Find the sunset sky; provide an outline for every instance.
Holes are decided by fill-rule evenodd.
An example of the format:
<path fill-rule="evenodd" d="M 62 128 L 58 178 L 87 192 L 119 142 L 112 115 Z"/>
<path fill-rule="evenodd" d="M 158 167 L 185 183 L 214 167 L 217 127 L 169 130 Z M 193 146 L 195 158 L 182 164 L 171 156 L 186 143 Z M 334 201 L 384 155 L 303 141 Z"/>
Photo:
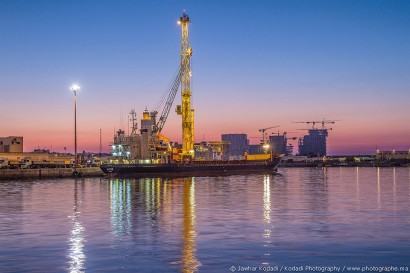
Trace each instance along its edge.
<path fill-rule="evenodd" d="M 99 130 L 103 134 L 103 151 L 109 152 L 115 128 L 127 130 L 129 111 L 135 108 L 138 120 L 146 106 L 151 111 L 172 80 L 179 66 L 180 28 L 177 22 L 184 8 L 191 19 L 192 73 L 192 99 L 195 112 L 195 141 L 219 140 L 222 133 L 246 133 L 252 137 L 260 136 L 258 129 L 278 125 L 280 131 L 298 132 L 289 136 L 301 136 L 307 131 L 295 130 L 309 127 L 291 122 L 327 119 L 342 120 L 329 127 L 328 149 L 329 155 L 363 153 L 374 154 L 376 147 L 383 150 L 410 150 L 410 1 L 388 0 L 336 1 L 209 0 L 205 1 L 81 0 L 36 0 L 0 0 L 0 136 L 24 136 L 24 151 L 31 151 L 37 147 L 61 151 L 73 152 L 74 140 L 73 94 L 68 87 L 76 82 L 82 88 L 77 97 L 78 150 L 99 151 Z M 178 94 L 163 132 L 170 140 L 181 142 L 181 122 L 174 110 L 181 98 Z"/>

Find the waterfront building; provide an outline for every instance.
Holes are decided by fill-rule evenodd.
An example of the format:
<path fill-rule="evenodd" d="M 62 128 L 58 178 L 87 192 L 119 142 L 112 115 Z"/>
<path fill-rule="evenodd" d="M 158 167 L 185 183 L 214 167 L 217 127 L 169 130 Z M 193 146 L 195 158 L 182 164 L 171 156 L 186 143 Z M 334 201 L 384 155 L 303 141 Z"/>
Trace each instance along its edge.
<path fill-rule="evenodd" d="M 385 160 L 389 161 L 392 160 L 410 160 L 410 149 L 406 151 L 398 151 L 394 150 L 390 151 L 383 151 L 377 150 L 376 153 L 376 160 L 382 161 Z"/>
<path fill-rule="evenodd" d="M 247 134 L 222 134 L 221 136 L 221 140 L 225 142 L 229 142 L 229 156 L 231 157 L 235 157 L 239 159 L 244 156 L 245 152 L 249 151 L 249 141 L 247 138 Z"/>
<path fill-rule="evenodd" d="M 9 136 L 7 137 L 0 137 L 0 153 L 22 153 L 23 151 L 23 137 L 19 136 Z"/>
<path fill-rule="evenodd" d="M 195 159 L 198 160 L 228 160 L 229 158 L 229 148 L 230 144 L 229 142 L 221 141 L 211 141 L 207 142 L 203 142 L 194 145 L 195 155 Z"/>

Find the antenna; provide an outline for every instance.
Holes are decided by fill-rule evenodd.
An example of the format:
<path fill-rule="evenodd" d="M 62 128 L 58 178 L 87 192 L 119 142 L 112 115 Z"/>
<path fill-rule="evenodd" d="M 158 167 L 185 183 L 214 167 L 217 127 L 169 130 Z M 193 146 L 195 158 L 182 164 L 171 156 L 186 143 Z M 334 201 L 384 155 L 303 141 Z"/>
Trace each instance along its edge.
<path fill-rule="evenodd" d="M 100 128 L 100 141 L 99 152 L 99 156 L 101 159 L 102 151 L 102 131 Z"/>

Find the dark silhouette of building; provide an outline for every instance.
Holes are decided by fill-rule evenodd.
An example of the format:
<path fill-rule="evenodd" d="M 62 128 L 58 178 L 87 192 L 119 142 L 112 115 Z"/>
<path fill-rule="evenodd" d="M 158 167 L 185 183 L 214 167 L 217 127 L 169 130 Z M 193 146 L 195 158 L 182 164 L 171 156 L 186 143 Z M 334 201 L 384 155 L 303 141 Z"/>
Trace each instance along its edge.
<path fill-rule="evenodd" d="M 248 153 L 252 155 L 255 154 L 259 154 L 263 153 L 262 145 L 260 144 L 253 144 L 249 145 L 249 148 Z"/>
<path fill-rule="evenodd" d="M 287 148 L 286 150 L 287 144 L 287 142 L 286 135 L 282 135 L 276 134 L 278 135 L 273 135 L 269 136 L 269 140 L 271 147 L 273 153 L 278 154 L 287 154 Z"/>
<path fill-rule="evenodd" d="M 311 129 L 309 130 L 308 131 L 308 135 L 306 135 L 299 139 L 299 155 L 304 156 L 325 156 L 327 153 L 326 142 L 328 134 L 328 133 L 327 129 Z"/>
<path fill-rule="evenodd" d="M 221 136 L 221 140 L 230 143 L 229 146 L 229 155 L 232 156 L 244 156 L 244 153 L 249 150 L 249 141 L 246 134 L 222 134 Z"/>

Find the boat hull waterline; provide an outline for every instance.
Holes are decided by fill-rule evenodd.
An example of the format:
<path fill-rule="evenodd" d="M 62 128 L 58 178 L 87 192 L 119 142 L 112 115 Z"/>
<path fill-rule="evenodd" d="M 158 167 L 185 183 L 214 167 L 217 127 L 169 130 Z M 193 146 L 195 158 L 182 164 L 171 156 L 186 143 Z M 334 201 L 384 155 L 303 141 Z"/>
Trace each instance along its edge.
<path fill-rule="evenodd" d="M 281 158 L 276 158 L 271 161 L 215 161 L 183 163 L 155 164 L 105 164 L 101 165 L 101 170 L 106 174 L 111 176 L 122 177 L 172 176 L 184 176 L 191 175 L 202 176 L 213 175 L 236 174 L 243 174 L 276 172 L 277 168 L 281 161 Z"/>

